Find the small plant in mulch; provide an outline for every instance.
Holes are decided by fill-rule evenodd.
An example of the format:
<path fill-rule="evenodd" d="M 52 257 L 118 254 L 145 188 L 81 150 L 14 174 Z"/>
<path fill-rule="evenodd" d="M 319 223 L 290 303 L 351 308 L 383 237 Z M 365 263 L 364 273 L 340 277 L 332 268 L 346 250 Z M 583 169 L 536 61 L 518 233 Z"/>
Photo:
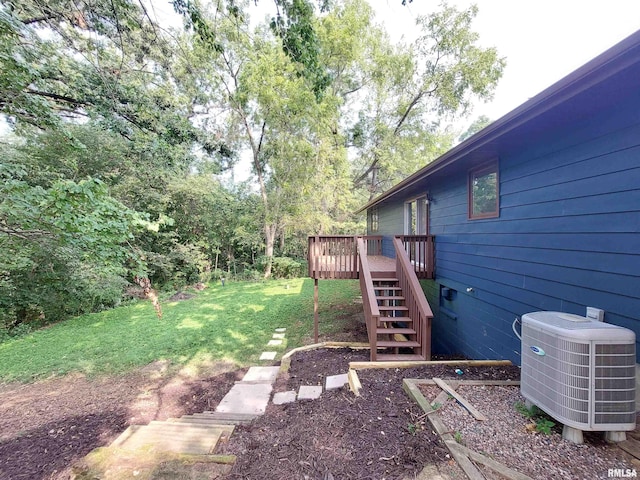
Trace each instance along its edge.
<path fill-rule="evenodd" d="M 527 407 L 525 403 L 519 401 L 514 404 L 515 410 L 526 418 L 531 420 L 531 423 L 527 425 L 526 430 L 537 433 L 542 433 L 546 435 L 550 435 L 554 426 L 556 425 L 544 412 L 534 405 Z"/>

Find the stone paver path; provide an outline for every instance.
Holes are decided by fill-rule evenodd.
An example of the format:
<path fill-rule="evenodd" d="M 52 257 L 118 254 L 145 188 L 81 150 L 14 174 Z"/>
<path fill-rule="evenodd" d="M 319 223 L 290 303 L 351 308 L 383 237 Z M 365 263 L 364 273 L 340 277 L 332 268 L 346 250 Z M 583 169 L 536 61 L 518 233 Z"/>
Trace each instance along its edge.
<path fill-rule="evenodd" d="M 153 421 L 147 425 L 130 425 L 110 446 L 125 450 L 133 450 L 149 446 L 159 451 L 196 455 L 208 455 L 212 454 L 221 438 L 228 438 L 233 432 L 236 425 L 250 422 L 257 417 L 264 414 L 272 393 L 274 383 L 280 370 L 279 366 L 254 366 L 249 369 L 241 381 L 234 385 L 213 412 L 205 412 L 169 419 L 163 422 Z M 272 403 L 280 405 L 301 400 L 314 400 L 320 398 L 323 392 L 323 385 L 301 385 L 297 393 L 293 390 L 274 393 Z M 340 389 L 349 383 L 347 374 L 338 374 L 326 377 L 324 390 Z M 439 475 L 435 467 L 427 466 L 416 479 L 445 480 L 446 476 Z M 286 328 L 277 328 L 267 346 L 281 345 L 285 338 Z M 259 360 L 274 361 L 278 353 L 273 351 L 264 351 Z"/>

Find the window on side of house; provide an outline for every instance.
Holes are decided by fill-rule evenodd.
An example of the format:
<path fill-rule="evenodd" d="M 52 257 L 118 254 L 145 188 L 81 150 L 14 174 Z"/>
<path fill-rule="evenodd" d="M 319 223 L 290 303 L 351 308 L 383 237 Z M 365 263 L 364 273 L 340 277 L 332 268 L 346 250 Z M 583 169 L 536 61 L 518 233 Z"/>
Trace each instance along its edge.
<path fill-rule="evenodd" d="M 369 232 L 374 233 L 378 232 L 379 228 L 379 218 L 378 207 L 372 207 L 369 212 Z"/>
<path fill-rule="evenodd" d="M 468 219 L 474 219 L 494 218 L 499 216 L 499 188 L 498 161 L 496 160 L 470 171 L 468 183 Z"/>

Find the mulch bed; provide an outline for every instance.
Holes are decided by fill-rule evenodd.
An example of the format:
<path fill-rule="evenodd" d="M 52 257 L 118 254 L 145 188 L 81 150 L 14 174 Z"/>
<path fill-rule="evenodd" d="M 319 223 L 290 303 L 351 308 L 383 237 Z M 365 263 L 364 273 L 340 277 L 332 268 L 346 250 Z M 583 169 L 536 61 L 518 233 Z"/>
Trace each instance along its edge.
<path fill-rule="evenodd" d="M 238 427 L 228 444 L 220 447 L 220 453 L 236 454 L 238 458 L 229 479 L 259 479 L 263 480 L 352 478 L 365 479 L 393 479 L 414 478 L 427 463 L 450 467 L 451 461 L 447 448 L 430 428 L 425 428 L 421 409 L 407 397 L 402 388 L 402 378 L 459 378 L 450 366 L 431 366 L 408 369 L 386 369 L 362 370 L 358 372 L 363 386 L 360 397 L 355 397 L 347 389 L 325 392 L 319 400 L 295 403 L 279 406 L 270 404 L 265 415 L 246 426 Z M 368 351 L 352 351 L 348 349 L 320 349 L 294 355 L 288 375 L 281 376 L 276 385 L 276 391 L 293 390 L 302 385 L 317 385 L 322 383 L 325 376 L 347 372 L 349 361 L 368 361 Z M 519 368 L 511 367 L 479 367 L 465 368 L 464 379 L 519 379 Z"/>
<path fill-rule="evenodd" d="M 216 453 L 236 454 L 238 458 L 228 478 L 261 480 L 354 478 L 365 479 L 412 479 L 426 464 L 434 464 L 442 469 L 457 469 L 444 445 L 428 426 L 419 407 L 402 390 L 402 378 L 458 378 L 454 367 L 433 366 L 412 369 L 360 370 L 359 375 L 363 385 L 360 397 L 356 397 L 347 389 L 325 392 L 319 400 L 278 406 L 270 404 L 265 415 L 248 425 L 238 427 L 228 443 L 221 445 Z M 171 371 L 161 362 L 157 362 L 125 376 L 93 378 L 71 375 L 27 385 L 13 384 L 0 386 L 0 479 L 60 480 L 69 478 L 70 466 L 81 459 L 96 447 L 106 446 L 130 424 L 139 424 L 213 409 L 236 381 L 241 379 L 246 370 L 226 371 L 210 372 L 197 380 Z M 325 376 L 346 372 L 350 361 L 367 361 L 369 354 L 367 350 L 322 349 L 294 354 L 289 372 L 278 377 L 275 391 L 293 390 L 302 385 L 322 385 Z M 464 379 L 517 379 L 519 372 L 516 367 L 465 367 Z"/>

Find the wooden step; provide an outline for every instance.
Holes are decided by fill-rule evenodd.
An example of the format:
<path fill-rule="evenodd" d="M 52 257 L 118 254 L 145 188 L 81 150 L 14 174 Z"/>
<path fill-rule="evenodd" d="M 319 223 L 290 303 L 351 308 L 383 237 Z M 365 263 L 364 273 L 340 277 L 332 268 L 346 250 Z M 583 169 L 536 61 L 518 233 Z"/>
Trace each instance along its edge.
<path fill-rule="evenodd" d="M 391 317 L 381 316 L 380 319 L 380 323 L 408 323 L 406 324 L 413 323 L 413 322 L 412 318 L 408 317 Z"/>
<path fill-rule="evenodd" d="M 376 299 L 379 300 L 405 300 L 405 297 L 401 296 L 377 296 L 376 294 Z"/>
<path fill-rule="evenodd" d="M 228 437 L 232 434 L 235 428 L 235 424 L 222 424 L 215 420 L 195 417 L 187 415 L 180 418 L 172 418 L 168 419 L 164 422 L 151 421 L 149 425 L 156 425 L 160 424 L 169 425 L 193 425 L 217 428 L 227 433 Z"/>
<path fill-rule="evenodd" d="M 206 411 L 202 413 L 195 413 L 190 417 L 199 418 L 212 419 L 216 421 L 216 423 L 223 424 L 248 424 L 260 415 L 253 414 L 233 413 L 220 412 Z"/>
<path fill-rule="evenodd" d="M 391 327 L 393 328 L 377 328 L 376 331 L 377 334 L 395 334 L 410 335 L 417 334 L 415 330 L 411 328 L 395 328 Z"/>
<path fill-rule="evenodd" d="M 376 361 L 422 361 L 425 359 L 421 355 L 415 354 L 386 354 L 378 353 L 376 356 Z"/>
<path fill-rule="evenodd" d="M 380 278 L 372 278 L 372 280 L 374 283 L 379 282 L 398 282 L 398 279 L 389 277 L 389 278 L 382 277 Z"/>
<path fill-rule="evenodd" d="M 132 425 L 112 443 L 112 446 L 128 450 L 135 450 L 145 445 L 150 445 L 157 450 L 196 455 L 207 455 L 213 451 L 221 436 L 229 436 L 229 427 L 217 426 L 209 426 L 180 423 L 153 422 L 148 425 Z"/>
<path fill-rule="evenodd" d="M 377 341 L 376 344 L 377 347 L 386 348 L 398 347 L 401 348 L 408 348 L 419 347 L 420 343 L 416 341 L 402 341 L 386 340 L 381 341 Z"/>
<path fill-rule="evenodd" d="M 401 291 L 402 289 L 401 287 L 393 286 L 374 286 L 374 290 L 382 290 L 397 291 Z"/>
<path fill-rule="evenodd" d="M 407 311 L 410 309 L 406 306 L 402 305 L 398 306 L 378 306 L 378 310 L 382 312 L 383 311 Z"/>
<path fill-rule="evenodd" d="M 200 417 L 195 416 L 191 415 L 186 415 L 179 418 L 168 418 L 167 421 L 169 423 L 192 423 L 208 425 L 213 425 L 223 427 L 234 427 L 237 423 L 227 420 L 219 420 L 214 418 Z"/>

